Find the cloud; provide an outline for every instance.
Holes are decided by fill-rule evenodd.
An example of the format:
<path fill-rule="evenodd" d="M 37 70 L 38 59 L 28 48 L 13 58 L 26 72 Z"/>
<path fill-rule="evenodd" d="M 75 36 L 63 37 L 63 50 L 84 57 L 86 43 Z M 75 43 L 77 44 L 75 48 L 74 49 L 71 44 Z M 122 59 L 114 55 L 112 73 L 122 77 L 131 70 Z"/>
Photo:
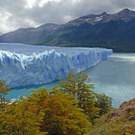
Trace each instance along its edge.
<path fill-rule="evenodd" d="M 37 26 L 41 24 L 48 23 L 64 23 L 71 20 L 71 19 L 88 14 L 95 13 L 100 13 L 106 11 L 112 13 L 110 12 L 115 12 L 123 8 L 127 8 L 134 9 L 135 5 L 135 0 L 105 0 L 101 2 L 100 0 L 13 0 L 11 3 L 11 0 L 1 0 L 0 3 L 0 21 L 1 23 L 0 28 L 0 32 L 4 32 L 3 33 L 17 29 L 21 27 L 32 27 Z"/>

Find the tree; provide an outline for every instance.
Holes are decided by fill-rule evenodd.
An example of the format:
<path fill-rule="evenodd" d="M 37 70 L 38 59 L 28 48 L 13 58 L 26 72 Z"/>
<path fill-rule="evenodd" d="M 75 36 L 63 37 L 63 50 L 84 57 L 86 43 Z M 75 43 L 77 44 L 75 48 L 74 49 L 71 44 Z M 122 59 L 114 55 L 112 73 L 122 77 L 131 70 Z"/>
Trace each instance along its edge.
<path fill-rule="evenodd" d="M 93 86 L 86 83 L 88 77 L 85 73 L 81 73 L 77 75 L 71 73 L 64 82 L 62 82 L 60 86 L 53 88 L 50 92 L 44 88 L 42 88 L 34 92 L 31 96 L 22 98 L 12 103 L 2 99 L 1 102 L 1 108 L 3 104 L 3 101 L 5 105 L 0 112 L 0 135 L 47 135 L 45 134 L 52 135 L 85 135 L 91 131 L 92 125 L 96 118 L 100 115 L 104 114 L 110 110 L 111 103 L 111 99 L 105 95 L 97 94 L 92 91 Z M 8 90 L 8 88 L 2 80 L 0 86 L 1 96 L 5 98 L 5 94 Z M 133 127 L 129 127 L 129 129 L 131 128 Z"/>
<path fill-rule="evenodd" d="M 42 115 L 38 115 L 38 118 L 36 118 L 34 113 L 28 109 L 28 107 L 25 101 L 24 100 L 20 100 L 20 101 L 11 104 L 6 107 L 5 111 L 1 112 L 0 115 L 0 135 L 46 135 L 46 133 L 44 132 L 40 132 L 40 124 L 42 119 Z"/>
<path fill-rule="evenodd" d="M 6 85 L 4 81 L 0 80 L 0 111 L 3 111 L 7 103 L 7 101 L 5 97 L 5 96 L 9 90 L 9 89 Z"/>
<path fill-rule="evenodd" d="M 86 82 L 88 79 L 88 75 L 87 75 L 84 73 L 80 73 L 76 75 L 77 74 L 71 73 L 67 76 L 67 78 L 64 82 L 63 80 L 60 86 L 61 88 L 64 92 L 69 94 L 70 95 L 74 96 L 74 98 L 78 100 L 78 103 L 79 105 L 89 117 L 90 121 L 94 122 L 94 119 L 98 117 L 99 109 L 97 106 L 97 103 L 95 95 L 93 91 L 92 92 L 93 86 L 92 84 L 87 84 Z"/>
<path fill-rule="evenodd" d="M 112 102 L 111 98 L 107 96 L 104 94 L 96 94 L 97 101 L 97 105 L 100 109 L 100 115 L 102 115 L 108 113 L 110 110 L 111 112 L 112 106 Z"/>
<path fill-rule="evenodd" d="M 9 90 L 9 89 L 5 83 L 4 81 L 0 80 L 0 93 L 2 94 L 6 94 Z"/>
<path fill-rule="evenodd" d="M 89 135 L 135 135 L 135 99 L 131 99 L 133 100 L 127 101 L 125 102 L 120 105 L 120 107 L 102 116 L 101 118 L 97 119 L 97 120 L 93 128 L 90 132 Z"/>
<path fill-rule="evenodd" d="M 48 133 L 48 135 L 83 135 L 89 131 L 91 127 L 91 123 L 88 120 L 86 116 L 78 106 L 74 98 L 73 97 L 62 92 L 58 89 L 54 89 L 53 91 L 47 94 L 48 93 L 44 90 L 38 91 L 38 92 L 34 94 L 34 99 L 32 95 L 31 102 L 35 103 L 36 100 L 39 104 L 41 108 L 40 108 L 45 114 L 43 121 L 41 125 L 41 131 L 47 131 Z M 43 99 L 42 97 L 44 96 L 39 96 L 42 92 L 42 95 L 45 95 Z M 37 98 L 35 101 L 35 97 Z M 44 100 L 41 100 L 42 99 Z"/>

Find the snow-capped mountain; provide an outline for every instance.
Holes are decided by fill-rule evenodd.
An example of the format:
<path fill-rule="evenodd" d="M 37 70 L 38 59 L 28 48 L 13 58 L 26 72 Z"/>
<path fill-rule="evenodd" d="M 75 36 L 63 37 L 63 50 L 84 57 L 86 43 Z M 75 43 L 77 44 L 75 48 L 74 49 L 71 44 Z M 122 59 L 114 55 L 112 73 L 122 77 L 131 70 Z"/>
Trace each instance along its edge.
<path fill-rule="evenodd" d="M 135 41 L 135 11 L 133 11 L 128 9 L 124 9 L 116 13 L 111 14 L 106 12 L 99 14 L 92 14 L 80 17 L 65 24 L 59 25 L 50 23 L 48 24 L 41 25 L 40 27 L 34 28 L 30 28 L 20 29 L 0 36 L 0 41 L 1 43 L 5 42 L 12 43 L 18 43 L 37 44 L 53 46 L 84 47 L 101 47 L 110 48 L 118 52 L 134 52 L 135 50 L 135 45 L 134 47 Z"/>
<path fill-rule="evenodd" d="M 75 25 L 75 24 L 77 25 L 83 23 L 88 23 L 94 25 L 96 25 L 98 23 L 106 23 L 112 21 L 122 21 L 127 22 L 133 19 L 135 19 L 135 11 L 134 11 L 127 9 L 123 9 L 125 10 L 121 10 L 120 12 L 112 14 L 110 14 L 106 12 L 104 12 L 100 14 L 94 15 L 95 14 L 91 15 L 84 16 L 70 22 L 68 23 Z"/>

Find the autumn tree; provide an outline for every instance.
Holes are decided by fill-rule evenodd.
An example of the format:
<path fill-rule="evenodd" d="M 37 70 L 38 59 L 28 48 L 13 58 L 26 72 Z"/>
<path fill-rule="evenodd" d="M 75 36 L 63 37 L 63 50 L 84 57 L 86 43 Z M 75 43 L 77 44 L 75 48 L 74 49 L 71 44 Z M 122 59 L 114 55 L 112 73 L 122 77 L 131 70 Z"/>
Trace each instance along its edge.
<path fill-rule="evenodd" d="M 9 89 L 6 85 L 4 81 L 0 80 L 0 111 L 3 111 L 5 107 L 6 103 L 7 105 L 7 101 L 5 97 L 5 96 L 9 90 Z"/>
<path fill-rule="evenodd" d="M 42 120 L 43 114 L 39 115 L 37 116 L 39 117 L 35 117 L 35 113 L 34 113 L 30 110 L 29 110 L 27 105 L 25 101 L 24 100 L 20 100 L 20 101 L 7 105 L 5 111 L 1 112 L 0 115 L 0 135 L 46 135 L 46 133 L 44 132 L 40 132 L 40 124 Z"/>
<path fill-rule="evenodd" d="M 97 117 L 99 112 L 99 108 L 97 106 L 96 98 L 94 92 L 92 91 L 93 87 L 93 85 L 91 84 L 87 84 L 86 82 L 88 79 L 88 75 L 84 73 L 80 73 L 76 75 L 77 74 L 71 73 L 66 77 L 68 78 L 64 81 L 62 81 L 60 86 L 61 88 L 64 92 L 69 94 L 70 95 L 74 96 L 74 98 L 78 100 L 78 103 L 79 105 L 89 117 L 90 121 L 92 121 Z"/>
<path fill-rule="evenodd" d="M 83 73 L 77 74 L 77 75 L 70 73 L 65 81 L 64 81 L 57 87 L 53 88 L 50 92 L 46 89 L 42 88 L 34 92 L 31 96 L 22 98 L 14 102 L 8 102 L 4 99 L 5 95 L 8 90 L 8 88 L 3 81 L 0 81 L 1 110 L 0 113 L 0 135 L 57 135 L 85 135 L 91 131 L 92 125 L 95 120 L 98 116 L 107 113 L 110 109 L 111 103 L 111 99 L 105 95 L 97 94 L 93 92 L 93 85 L 86 83 L 88 79 L 87 75 Z M 4 108 L 3 106 L 4 103 Z"/>
<path fill-rule="evenodd" d="M 89 131 L 91 127 L 91 123 L 88 121 L 87 117 L 78 106 L 75 100 L 72 96 L 68 95 L 67 95 L 59 90 L 60 89 L 55 89 L 51 92 L 50 93 L 42 89 L 43 90 L 38 91 L 31 96 L 29 101 L 30 101 L 35 104 L 39 104 L 39 108 L 43 111 L 45 115 L 43 121 L 41 125 L 41 131 L 47 131 L 48 133 L 48 135 L 83 135 Z"/>

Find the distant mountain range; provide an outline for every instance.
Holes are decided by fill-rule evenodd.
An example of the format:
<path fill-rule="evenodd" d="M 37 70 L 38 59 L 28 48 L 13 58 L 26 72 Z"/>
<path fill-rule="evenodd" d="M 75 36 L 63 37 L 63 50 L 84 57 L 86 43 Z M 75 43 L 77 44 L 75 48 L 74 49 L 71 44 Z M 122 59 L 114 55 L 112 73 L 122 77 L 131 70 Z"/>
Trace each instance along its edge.
<path fill-rule="evenodd" d="M 113 51 L 120 52 L 135 52 L 135 11 L 133 11 L 128 9 L 124 9 L 119 12 L 114 14 L 109 14 L 105 12 L 104 13 L 95 15 L 93 14 L 81 17 L 71 21 L 65 24 L 60 25 L 51 23 L 42 25 L 42 26 L 35 28 L 23 28 L 0 36 L 0 42 L 4 42 L 8 43 L 15 42 L 19 43 L 36 44 L 38 45 L 41 44 L 52 46 L 63 46 L 74 47 L 72 46 L 81 47 L 102 47 L 111 48 L 115 50 Z"/>

